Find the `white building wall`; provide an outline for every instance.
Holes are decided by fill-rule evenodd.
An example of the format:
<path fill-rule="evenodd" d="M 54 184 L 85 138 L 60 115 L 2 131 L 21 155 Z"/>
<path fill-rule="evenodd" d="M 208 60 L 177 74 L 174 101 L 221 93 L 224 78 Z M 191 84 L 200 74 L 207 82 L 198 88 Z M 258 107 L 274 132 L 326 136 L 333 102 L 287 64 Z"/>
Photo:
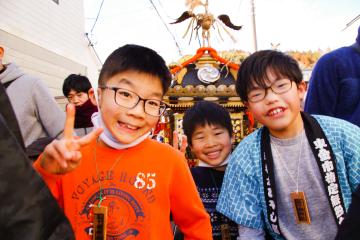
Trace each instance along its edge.
<path fill-rule="evenodd" d="M 5 61 L 15 61 L 26 71 L 42 78 L 49 86 L 54 96 L 58 96 L 62 95 L 61 89 L 64 78 L 71 73 L 80 73 L 88 76 L 92 83 L 97 82 L 98 72 L 101 66 L 93 51 L 89 46 L 84 31 L 84 13 L 83 0 L 59 0 L 59 5 L 51 0 L 0 0 L 0 45 L 5 46 Z"/>

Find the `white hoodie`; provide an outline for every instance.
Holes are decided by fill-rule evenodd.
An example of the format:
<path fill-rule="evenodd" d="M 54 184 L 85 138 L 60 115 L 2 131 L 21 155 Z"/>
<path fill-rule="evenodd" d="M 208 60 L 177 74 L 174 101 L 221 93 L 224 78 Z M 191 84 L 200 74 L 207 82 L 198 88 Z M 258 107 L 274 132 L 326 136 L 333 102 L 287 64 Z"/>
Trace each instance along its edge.
<path fill-rule="evenodd" d="M 0 74 L 0 80 L 2 84 L 14 80 L 8 87 L 6 90 L 17 118 L 25 145 L 27 146 L 37 139 L 43 137 L 51 136 L 54 137 L 63 130 L 65 122 L 65 112 L 60 109 L 53 96 L 51 96 L 49 89 L 40 79 L 28 75 L 23 72 L 14 63 L 6 64 L 6 70 Z"/>

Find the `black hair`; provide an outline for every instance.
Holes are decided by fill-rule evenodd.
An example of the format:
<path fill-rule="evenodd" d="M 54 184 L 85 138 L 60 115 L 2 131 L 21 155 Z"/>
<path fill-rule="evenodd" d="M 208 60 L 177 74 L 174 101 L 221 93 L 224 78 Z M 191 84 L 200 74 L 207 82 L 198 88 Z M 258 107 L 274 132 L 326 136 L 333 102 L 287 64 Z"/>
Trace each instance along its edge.
<path fill-rule="evenodd" d="M 225 128 L 228 132 L 231 138 L 233 131 L 230 114 L 227 109 L 216 103 L 208 101 L 199 101 L 194 104 L 191 108 L 187 109 L 184 115 L 183 120 L 183 130 L 186 136 L 187 136 L 188 142 L 191 147 L 192 141 L 191 139 L 196 127 L 199 126 L 205 126 L 206 124 L 211 125 L 219 125 Z"/>
<path fill-rule="evenodd" d="M 90 82 L 88 78 L 85 76 L 78 74 L 71 74 L 66 78 L 65 78 L 62 89 L 64 95 L 66 98 L 69 94 L 71 90 L 75 90 L 77 92 L 83 92 L 87 94 L 88 94 L 89 89 L 92 87 Z"/>
<path fill-rule="evenodd" d="M 106 81 L 117 74 L 130 70 L 148 74 L 155 76 L 160 78 L 164 95 L 169 87 L 172 79 L 171 74 L 165 63 L 164 59 L 153 50 L 149 48 L 137 45 L 129 44 L 121 47 L 112 52 L 106 60 L 102 68 L 100 73 L 98 82 L 99 86 L 105 85 Z"/>
<path fill-rule="evenodd" d="M 264 51 L 259 51 L 252 54 L 245 59 L 240 66 L 237 76 L 236 85 L 236 91 L 242 100 L 246 102 L 248 101 L 248 92 L 253 89 L 255 84 L 262 88 L 266 88 L 269 81 L 268 70 L 270 70 L 277 78 L 285 77 L 299 85 L 303 79 L 303 76 L 301 70 L 297 61 L 290 56 L 278 51 L 272 50 L 262 50 Z"/>

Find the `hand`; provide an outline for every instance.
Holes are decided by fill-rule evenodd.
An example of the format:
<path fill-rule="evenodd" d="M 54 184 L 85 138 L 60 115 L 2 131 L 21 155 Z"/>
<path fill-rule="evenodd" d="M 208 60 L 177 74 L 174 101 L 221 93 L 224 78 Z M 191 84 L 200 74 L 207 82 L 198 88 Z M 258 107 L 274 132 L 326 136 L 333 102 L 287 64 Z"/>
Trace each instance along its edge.
<path fill-rule="evenodd" d="M 187 142 L 187 138 L 186 135 L 178 134 L 177 131 L 174 131 L 173 134 L 173 147 L 181 151 L 181 152 L 185 153 L 186 149 L 187 145 L 188 146 Z M 181 136 L 181 140 L 180 138 Z"/>
<path fill-rule="evenodd" d="M 80 151 L 82 147 L 86 146 L 100 135 L 103 129 L 99 128 L 94 130 L 88 134 L 80 138 L 76 138 L 73 134 L 74 130 L 75 112 L 75 108 L 73 104 L 68 104 L 66 108 L 66 120 L 64 130 L 64 135 L 62 139 L 58 140 L 56 139 L 46 146 L 46 147 L 40 161 L 40 165 L 48 172 L 54 174 L 64 174 L 70 172 L 74 170 L 80 165 L 80 161 L 82 156 Z"/>

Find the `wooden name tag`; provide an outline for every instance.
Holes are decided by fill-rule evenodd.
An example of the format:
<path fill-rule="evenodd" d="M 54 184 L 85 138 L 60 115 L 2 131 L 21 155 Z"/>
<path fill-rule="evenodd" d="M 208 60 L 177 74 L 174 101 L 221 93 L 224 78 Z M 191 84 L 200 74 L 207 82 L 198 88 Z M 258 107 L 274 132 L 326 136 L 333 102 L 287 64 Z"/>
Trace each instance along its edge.
<path fill-rule="evenodd" d="M 306 224 L 310 224 L 311 222 L 310 216 L 309 214 L 308 207 L 304 192 L 293 192 L 290 194 L 292 199 L 295 215 L 295 217 L 298 224 L 304 223 Z"/>
<path fill-rule="evenodd" d="M 99 206 L 94 206 L 94 211 L 93 209 L 94 214 L 93 227 L 93 240 L 105 240 L 106 238 L 107 218 L 107 207 L 102 206 L 98 207 Z"/>
<path fill-rule="evenodd" d="M 230 228 L 228 224 L 222 224 L 221 227 L 221 232 L 222 240 L 231 240 L 230 232 Z"/>

